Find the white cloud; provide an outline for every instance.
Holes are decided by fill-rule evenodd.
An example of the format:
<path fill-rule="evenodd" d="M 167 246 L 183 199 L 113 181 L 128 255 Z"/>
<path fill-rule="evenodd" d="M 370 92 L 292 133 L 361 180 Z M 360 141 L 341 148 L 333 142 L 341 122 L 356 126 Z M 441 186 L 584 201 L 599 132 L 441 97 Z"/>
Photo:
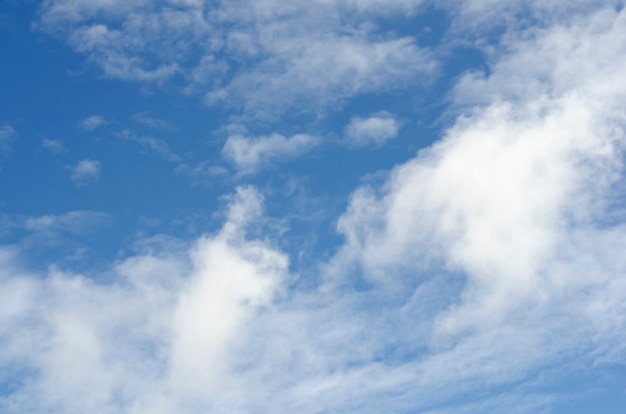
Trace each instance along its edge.
<path fill-rule="evenodd" d="M 6 157 L 10 154 L 11 150 L 11 141 L 13 141 L 17 135 L 15 129 L 9 125 L 4 125 L 0 126 L 0 157 Z"/>
<path fill-rule="evenodd" d="M 62 142 L 58 140 L 50 139 L 46 139 L 42 140 L 42 147 L 49 151 L 53 154 L 57 154 L 63 151 L 64 150 L 64 146 Z"/>
<path fill-rule="evenodd" d="M 417 46 L 414 38 L 398 36 L 392 32 L 380 32 L 382 26 L 376 24 L 380 17 L 401 16 L 414 9 L 418 1 L 399 1 L 389 2 L 317 1 L 305 3 L 291 1 L 263 2 L 244 0 L 209 5 L 203 2 L 178 2 L 154 7 L 150 2 L 89 2 L 74 0 L 52 0 L 43 3 L 38 26 L 41 30 L 64 39 L 78 52 L 84 54 L 109 77 L 146 82 L 165 82 L 180 74 L 185 80 L 184 91 L 199 91 L 207 94 L 207 102 L 239 106 L 254 116 L 271 117 L 295 110 L 323 112 L 327 106 L 335 105 L 356 95 L 384 88 L 399 88 L 431 76 L 436 70 L 435 60 L 430 52 Z M 247 62 L 243 66 L 233 62 Z"/>
<path fill-rule="evenodd" d="M 397 137 L 400 124 L 391 113 L 383 111 L 375 114 L 367 118 L 363 118 L 356 116 L 352 118 L 346 129 L 346 135 L 348 139 L 348 145 L 353 147 L 374 146 L 382 146 L 389 140 Z"/>
<path fill-rule="evenodd" d="M 373 284 L 392 291 L 409 289 L 437 278 L 455 279 L 464 286 L 459 295 L 442 303 L 445 310 L 434 316 L 431 342 L 435 352 L 423 363 L 469 373 L 494 383 L 516 381 L 543 364 L 554 364 L 564 352 L 577 352 L 576 359 L 595 361 L 606 358 L 614 362 L 626 345 L 626 337 L 608 332 L 625 321 L 611 310 L 626 297 L 623 281 L 624 261 L 619 254 L 609 260 L 616 245 L 623 249 L 624 237 L 615 238 L 624 224 L 607 224 L 615 189 L 624 182 L 623 161 L 626 120 L 621 109 L 626 102 L 626 34 L 625 13 L 605 9 L 568 23 L 508 36 L 505 50 L 490 67 L 491 74 L 480 77 L 471 75 L 461 80 L 457 96 L 464 97 L 477 93 L 482 106 L 470 108 L 447 132 L 443 140 L 392 171 L 383 187 L 364 186 L 356 192 L 338 225 L 347 242 L 329 269 L 329 283 L 342 285 L 350 266 L 358 265 Z M 442 374 L 443 382 L 465 381 Z M 601 329 L 596 322 L 611 320 Z M 589 353 L 583 350 L 587 345 L 595 350 Z M 593 335 L 596 345 L 587 342 Z M 612 305 L 598 307 L 603 301 Z"/>
<path fill-rule="evenodd" d="M 262 197 L 252 188 L 240 188 L 232 199 L 222 230 L 199 239 L 186 250 L 170 247 L 123 259 L 107 272 L 107 279 L 52 269 L 43 276 L 19 268 L 15 248 L 0 249 L 0 341 L 0 378 L 25 378 L 0 398 L 0 412 L 162 412 L 360 412 L 546 412 L 555 399 L 554 382 L 611 363 L 625 363 L 626 227 L 613 213 L 611 202 L 622 201 L 626 87 L 626 12 L 608 8 L 535 28 L 515 24 L 490 56 L 489 74 L 469 74 L 461 79 L 453 97 L 463 113 L 436 144 L 391 171 L 383 186 L 364 186 L 355 192 L 337 227 L 347 240 L 330 263 L 320 263 L 321 286 L 300 287 L 297 274 L 289 274 L 288 260 L 266 236 L 254 241 L 246 237 L 246 226 L 260 219 Z M 256 138 L 233 136 L 222 151 L 244 170 L 299 153 L 301 146 L 294 139 L 275 135 Z M 84 13 L 115 13 L 114 4 L 124 13 L 144 3 L 64 1 L 55 3 L 55 13 L 80 21 Z M 241 8 L 260 20 L 288 16 L 301 10 L 298 3 L 258 2 L 256 8 Z M 44 228 L 55 220 L 39 218 L 30 225 Z"/>
<path fill-rule="evenodd" d="M 344 100 L 362 93 L 371 92 L 382 88 L 404 86 L 435 71 L 436 65 L 428 53 L 418 48 L 412 38 L 403 38 L 380 41 L 372 39 L 367 33 L 357 32 L 347 36 L 323 33 L 313 38 L 311 33 L 290 33 L 285 27 L 265 27 L 266 33 L 259 33 L 260 39 L 268 38 L 268 44 L 261 46 L 267 50 L 268 57 L 260 62 L 251 71 L 238 73 L 224 91 L 229 99 L 243 100 L 245 106 L 256 113 L 269 115 L 282 112 L 289 108 L 300 108 L 304 104 L 320 110 L 339 104 Z M 276 40 L 274 30 L 284 31 Z"/>
<path fill-rule="evenodd" d="M 98 180 L 100 176 L 100 162 L 96 160 L 85 159 L 78 162 L 75 166 L 71 167 L 71 180 L 75 182 L 77 185 L 82 186 L 94 182 Z"/>
<path fill-rule="evenodd" d="M 80 121 L 79 126 L 83 129 L 88 131 L 92 131 L 102 126 L 107 124 L 109 122 L 102 116 L 98 115 L 94 115 L 84 119 Z"/>
<path fill-rule="evenodd" d="M 75 234 L 84 234 L 89 233 L 111 221 L 111 216 L 105 213 L 101 212 L 85 210 L 78 210 L 59 215 L 47 215 L 27 218 L 24 222 L 24 226 L 27 230 L 39 232 L 67 232 Z"/>
<path fill-rule="evenodd" d="M 272 134 L 268 136 L 252 137 L 247 137 L 240 135 L 234 135 L 229 137 L 222 150 L 222 155 L 234 162 L 238 169 L 244 173 L 250 173 L 255 171 L 261 167 L 276 162 L 290 160 L 298 157 L 315 146 L 319 144 L 319 138 L 310 135 L 300 134 L 287 138 L 279 134 Z"/>
<path fill-rule="evenodd" d="M 200 238 L 185 253 L 169 248 L 163 252 L 149 252 L 122 260 L 108 272 L 110 282 L 100 283 L 89 277 L 52 269 L 45 275 L 28 274 L 16 265 L 16 252 L 6 248 L 0 249 L 0 275 L 1 289 L 0 337 L 4 345 L 0 361 L 2 379 L 29 377 L 28 381 L 17 383 L 9 398 L 0 396 L 0 406 L 4 412 L 52 412 L 85 411 L 96 413 L 119 412 L 174 412 L 188 409 L 189 400 L 197 409 L 206 410 L 211 399 L 229 389 L 214 378 L 230 367 L 229 351 L 238 341 L 239 332 L 248 329 L 251 318 L 269 307 L 287 273 L 287 257 L 263 242 L 245 240 L 245 226 L 260 214 L 262 197 L 252 188 L 239 188 L 232 200 L 224 228 L 216 234 Z M 75 398 L 85 392 L 85 398 Z"/>

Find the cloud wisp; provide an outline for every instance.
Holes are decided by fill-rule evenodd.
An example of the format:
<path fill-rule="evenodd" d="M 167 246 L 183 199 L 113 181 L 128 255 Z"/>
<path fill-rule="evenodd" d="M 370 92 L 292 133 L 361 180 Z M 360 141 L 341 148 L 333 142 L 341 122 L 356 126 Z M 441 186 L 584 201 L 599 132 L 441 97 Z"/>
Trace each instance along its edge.
<path fill-rule="evenodd" d="M 43 139 L 41 144 L 43 148 L 50 152 L 51 154 L 55 155 L 61 153 L 65 149 L 63 144 L 61 141 L 52 139 Z"/>
<path fill-rule="evenodd" d="M 103 116 L 99 115 L 94 115 L 81 120 L 78 125 L 81 129 L 88 131 L 93 131 L 104 125 L 108 124 L 108 121 Z"/>
<path fill-rule="evenodd" d="M 320 139 L 314 136 L 303 134 L 297 134 L 290 138 L 287 138 L 279 134 L 272 134 L 268 136 L 250 137 L 246 137 L 242 135 L 233 135 L 228 138 L 222 150 L 222 155 L 233 162 L 239 171 L 244 174 L 252 173 L 264 166 L 267 166 L 277 162 L 290 160 L 300 156 L 320 143 Z"/>
<path fill-rule="evenodd" d="M 101 168 L 100 167 L 100 162 L 96 160 L 87 159 L 83 159 L 74 166 L 70 167 L 71 173 L 70 178 L 76 185 L 80 187 L 88 185 L 94 183 L 98 181 L 100 177 Z"/>
<path fill-rule="evenodd" d="M 353 117 L 346 128 L 347 145 L 353 148 L 357 148 L 369 146 L 379 147 L 383 145 L 389 140 L 397 137 L 400 126 L 400 122 L 391 114 L 385 111 L 381 111 L 367 118 Z"/>
<path fill-rule="evenodd" d="M 149 136 L 140 136 L 129 130 L 123 130 L 116 134 L 120 139 L 136 143 L 141 146 L 144 150 L 152 152 L 160 156 L 168 161 L 177 163 L 181 161 L 180 157 L 172 151 L 167 141 Z"/>

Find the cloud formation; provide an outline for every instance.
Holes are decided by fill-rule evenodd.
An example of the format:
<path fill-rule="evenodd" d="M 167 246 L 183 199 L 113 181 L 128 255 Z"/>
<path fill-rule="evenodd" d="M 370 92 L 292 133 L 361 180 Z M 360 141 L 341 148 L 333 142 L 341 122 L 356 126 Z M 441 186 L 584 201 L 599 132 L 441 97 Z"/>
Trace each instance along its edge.
<path fill-rule="evenodd" d="M 102 116 L 98 115 L 94 115 L 84 119 L 80 121 L 79 126 L 83 129 L 87 131 L 92 131 L 102 126 L 107 124 L 109 122 Z"/>
<path fill-rule="evenodd" d="M 401 16 L 419 3 L 413 1 L 369 2 L 315 1 L 307 4 L 286 0 L 271 3 L 246 0 L 230 2 L 167 2 L 157 5 L 143 1 L 120 2 L 116 1 L 98 2 L 70 0 L 50 0 L 43 3 L 37 28 L 65 40 L 77 51 L 85 55 L 107 76 L 119 79 L 161 83 L 171 81 L 177 76 L 184 78 L 184 90 L 204 93 L 208 103 L 234 105 L 257 117 L 272 117 L 292 110 L 319 111 L 356 95 L 385 88 L 398 88 L 430 75 L 436 70 L 435 60 L 427 49 L 420 48 L 413 37 L 396 35 L 392 31 L 380 33 L 376 22 L 380 17 Z"/>
<path fill-rule="evenodd" d="M 85 159 L 80 161 L 75 165 L 71 167 L 71 172 L 70 179 L 74 182 L 79 186 L 83 186 L 97 181 L 100 177 L 100 162 L 96 160 Z"/>
<path fill-rule="evenodd" d="M 1 251 L 0 277 L 3 284 L 0 337 L 5 345 L 0 361 L 3 382 L 14 375 L 27 379 L 9 398 L 1 397 L 0 406 L 4 412 L 29 412 L 45 410 L 60 412 L 87 410 L 96 413 L 120 411 L 137 412 L 170 412 L 174 410 L 197 410 L 210 406 L 210 401 L 226 385 L 216 380 L 229 363 L 228 350 L 237 343 L 237 332 L 246 326 L 251 316 L 269 306 L 287 272 L 287 258 L 263 242 L 245 240 L 245 228 L 260 212 L 261 197 L 254 189 L 243 187 L 238 189 L 228 210 L 224 227 L 214 235 L 203 237 L 192 244 L 187 252 L 144 253 L 123 260 L 109 271 L 114 283 L 96 282 L 88 277 L 51 268 L 45 277 L 38 277 L 20 269 L 13 250 L 5 247 Z M 31 220 L 32 226 L 49 228 L 60 220 L 51 217 Z M 76 392 L 85 393 L 85 398 L 74 398 Z M 35 399 L 29 397 L 34 391 L 39 397 Z"/>
<path fill-rule="evenodd" d="M 222 150 L 222 155 L 233 162 L 242 173 L 250 173 L 254 172 L 263 166 L 266 166 L 276 162 L 289 160 L 297 157 L 319 144 L 319 138 L 310 135 L 302 134 L 295 135 L 291 138 L 287 138 L 279 134 L 272 134 L 268 136 L 250 137 L 246 137 L 242 135 L 233 135 L 228 138 Z"/>
<path fill-rule="evenodd" d="M 167 141 L 149 136 L 139 136 L 129 130 L 123 130 L 116 134 L 120 138 L 138 144 L 145 150 L 152 152 L 171 162 L 179 162 L 181 158 L 172 151 Z"/>
<path fill-rule="evenodd" d="M 50 139 L 43 139 L 42 142 L 42 147 L 47 150 L 51 153 L 53 154 L 57 154 L 63 151 L 64 150 L 64 146 L 62 142 L 58 140 Z"/>
<path fill-rule="evenodd" d="M 598 1 L 517 2 L 467 0 L 452 11 L 450 34 L 482 35 L 487 67 L 460 75 L 450 95 L 455 119 L 435 144 L 391 169 L 382 184 L 364 184 L 354 191 L 336 227 L 343 240 L 329 258 L 318 258 L 313 269 L 297 269 L 277 246 L 290 243 L 265 228 L 262 193 L 252 187 L 240 186 L 228 199 L 222 227 L 193 241 L 166 244 L 121 258 L 104 271 L 80 273 L 52 266 L 47 272 L 36 272 L 22 265 L 18 244 L 0 247 L 0 343 L 0 382 L 12 385 L 0 398 L 0 412 L 176 413 L 321 412 L 370 413 L 392 412 L 463 413 L 546 411 L 561 398 L 554 387 L 576 373 L 600 370 L 603 364 L 623 364 L 626 347 L 626 269 L 623 203 L 626 84 L 626 10 Z M 374 23 L 379 18 L 417 11 L 418 2 L 408 1 L 279 1 L 232 1 L 209 12 L 204 1 L 178 0 L 154 4 L 147 1 L 47 0 L 42 7 L 40 25 L 64 39 L 113 78 L 160 82 L 181 73 L 191 89 L 207 90 L 210 102 L 233 97 L 251 110 L 277 113 L 292 105 L 331 106 L 355 94 L 395 87 L 430 72 L 436 65 L 413 38 L 377 30 Z M 244 176 L 272 163 L 294 159 L 320 142 L 313 135 L 230 136 L 221 152 Z M 396 136 L 399 125 L 390 114 L 379 113 L 367 118 L 353 118 L 345 133 L 355 141 L 378 144 Z M 31 218 L 24 223 L 35 232 L 71 228 L 93 215 L 77 212 Z M 85 159 L 73 167 L 72 179 L 80 184 L 99 177 L 99 162 Z M 474 31 L 471 19 L 493 11 L 486 28 Z M 128 138 L 157 151 L 158 141 Z M 503 20 L 509 23 L 502 36 L 496 36 Z"/>
<path fill-rule="evenodd" d="M 381 111 L 367 118 L 353 117 L 346 128 L 346 135 L 348 139 L 348 145 L 355 148 L 367 146 L 382 146 L 390 139 L 396 138 L 400 127 L 400 124 L 393 115 L 385 111 Z"/>

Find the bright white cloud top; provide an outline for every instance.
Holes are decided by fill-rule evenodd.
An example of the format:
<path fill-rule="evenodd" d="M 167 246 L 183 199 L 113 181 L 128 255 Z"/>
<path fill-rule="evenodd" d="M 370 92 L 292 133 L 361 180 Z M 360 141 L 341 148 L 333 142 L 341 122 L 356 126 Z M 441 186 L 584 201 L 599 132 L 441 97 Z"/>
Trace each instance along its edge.
<path fill-rule="evenodd" d="M 0 197 L 0 411 L 10 413 L 431 413 L 619 413 L 623 410 L 626 355 L 626 222 L 624 207 L 626 120 L 626 10 L 622 1 L 381 1 L 119 1 L 45 0 L 34 7 L 11 5 L 6 19 L 35 53 L 64 54 L 64 60 L 49 70 L 66 89 L 44 91 L 40 111 L 24 106 L 0 107 L 0 155 L 4 156 L 0 177 L 7 190 Z M 31 92 L 1 82 L 18 103 Z M 38 72 L 27 66 L 9 73 L 38 81 Z M 76 98 L 79 103 L 49 104 L 60 92 Z M 36 48 L 33 35 L 47 38 L 45 51 Z M 8 28 L 0 37 L 16 41 Z"/>

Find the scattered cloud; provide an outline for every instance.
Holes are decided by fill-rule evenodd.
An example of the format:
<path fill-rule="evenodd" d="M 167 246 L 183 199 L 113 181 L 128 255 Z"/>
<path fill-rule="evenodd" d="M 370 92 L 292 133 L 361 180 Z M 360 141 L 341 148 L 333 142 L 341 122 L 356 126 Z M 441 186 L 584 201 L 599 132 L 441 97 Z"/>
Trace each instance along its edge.
<path fill-rule="evenodd" d="M 163 130 L 170 130 L 174 129 L 172 125 L 167 121 L 153 117 L 147 112 L 140 112 L 132 115 L 132 120 L 143 125 L 156 129 Z"/>
<path fill-rule="evenodd" d="M 100 176 L 100 162 L 95 160 L 85 159 L 78 162 L 75 166 L 71 167 L 71 174 L 70 179 L 74 182 L 79 186 L 83 186 L 98 181 Z"/>
<path fill-rule="evenodd" d="M 164 83 L 178 76 L 184 79 L 184 91 L 204 93 L 209 104 L 225 103 L 236 106 L 257 117 L 270 117 L 297 110 L 323 112 L 327 106 L 337 105 L 354 96 L 380 89 L 400 88 L 431 77 L 437 70 L 436 60 L 428 49 L 420 48 L 412 36 L 399 36 L 392 31 L 383 31 L 377 20 L 391 15 L 402 16 L 417 5 L 418 1 L 369 2 L 317 1 L 305 5 L 286 0 L 273 5 L 247 0 L 208 5 L 204 2 L 177 2 L 175 7 L 168 3 L 154 7 L 147 2 L 99 2 L 95 5 L 73 0 L 52 0 L 44 3 L 40 11 L 39 29 L 65 40 L 78 52 L 84 54 L 109 77 L 144 82 Z M 234 64 L 246 60 L 246 65 Z"/>
<path fill-rule="evenodd" d="M 42 141 L 42 147 L 47 150 L 51 153 L 53 154 L 57 154 L 61 153 L 64 149 L 64 146 L 62 142 L 58 140 L 50 139 L 45 139 L 43 140 Z"/>
<path fill-rule="evenodd" d="M 116 134 L 119 138 L 139 144 L 143 149 L 154 153 L 171 162 L 178 162 L 182 159 L 172 151 L 167 141 L 147 136 L 139 136 L 128 130 L 124 130 Z"/>
<path fill-rule="evenodd" d="M 268 136 L 250 137 L 246 137 L 242 135 L 234 135 L 229 137 L 222 150 L 222 155 L 233 162 L 240 171 L 244 173 L 250 173 L 255 171 L 261 167 L 276 162 L 290 160 L 299 157 L 307 151 L 319 144 L 319 138 L 309 135 L 299 134 L 289 138 L 279 134 L 272 134 Z"/>
<path fill-rule="evenodd" d="M 60 232 L 80 235 L 90 233 L 99 228 L 107 224 L 111 221 L 111 216 L 107 213 L 85 210 L 79 210 L 57 215 L 47 215 L 35 217 L 29 217 L 24 220 L 24 228 L 30 231 L 41 232 Z"/>
<path fill-rule="evenodd" d="M 347 144 L 352 147 L 377 146 L 382 146 L 389 140 L 397 137 L 398 131 L 400 127 L 399 121 L 391 114 L 385 111 L 374 114 L 367 118 L 353 117 L 346 128 Z"/>
<path fill-rule="evenodd" d="M 83 129 L 87 131 L 92 131 L 102 126 L 107 124 L 109 122 L 102 116 L 98 115 L 94 115 L 84 119 L 80 121 L 79 126 Z"/>

